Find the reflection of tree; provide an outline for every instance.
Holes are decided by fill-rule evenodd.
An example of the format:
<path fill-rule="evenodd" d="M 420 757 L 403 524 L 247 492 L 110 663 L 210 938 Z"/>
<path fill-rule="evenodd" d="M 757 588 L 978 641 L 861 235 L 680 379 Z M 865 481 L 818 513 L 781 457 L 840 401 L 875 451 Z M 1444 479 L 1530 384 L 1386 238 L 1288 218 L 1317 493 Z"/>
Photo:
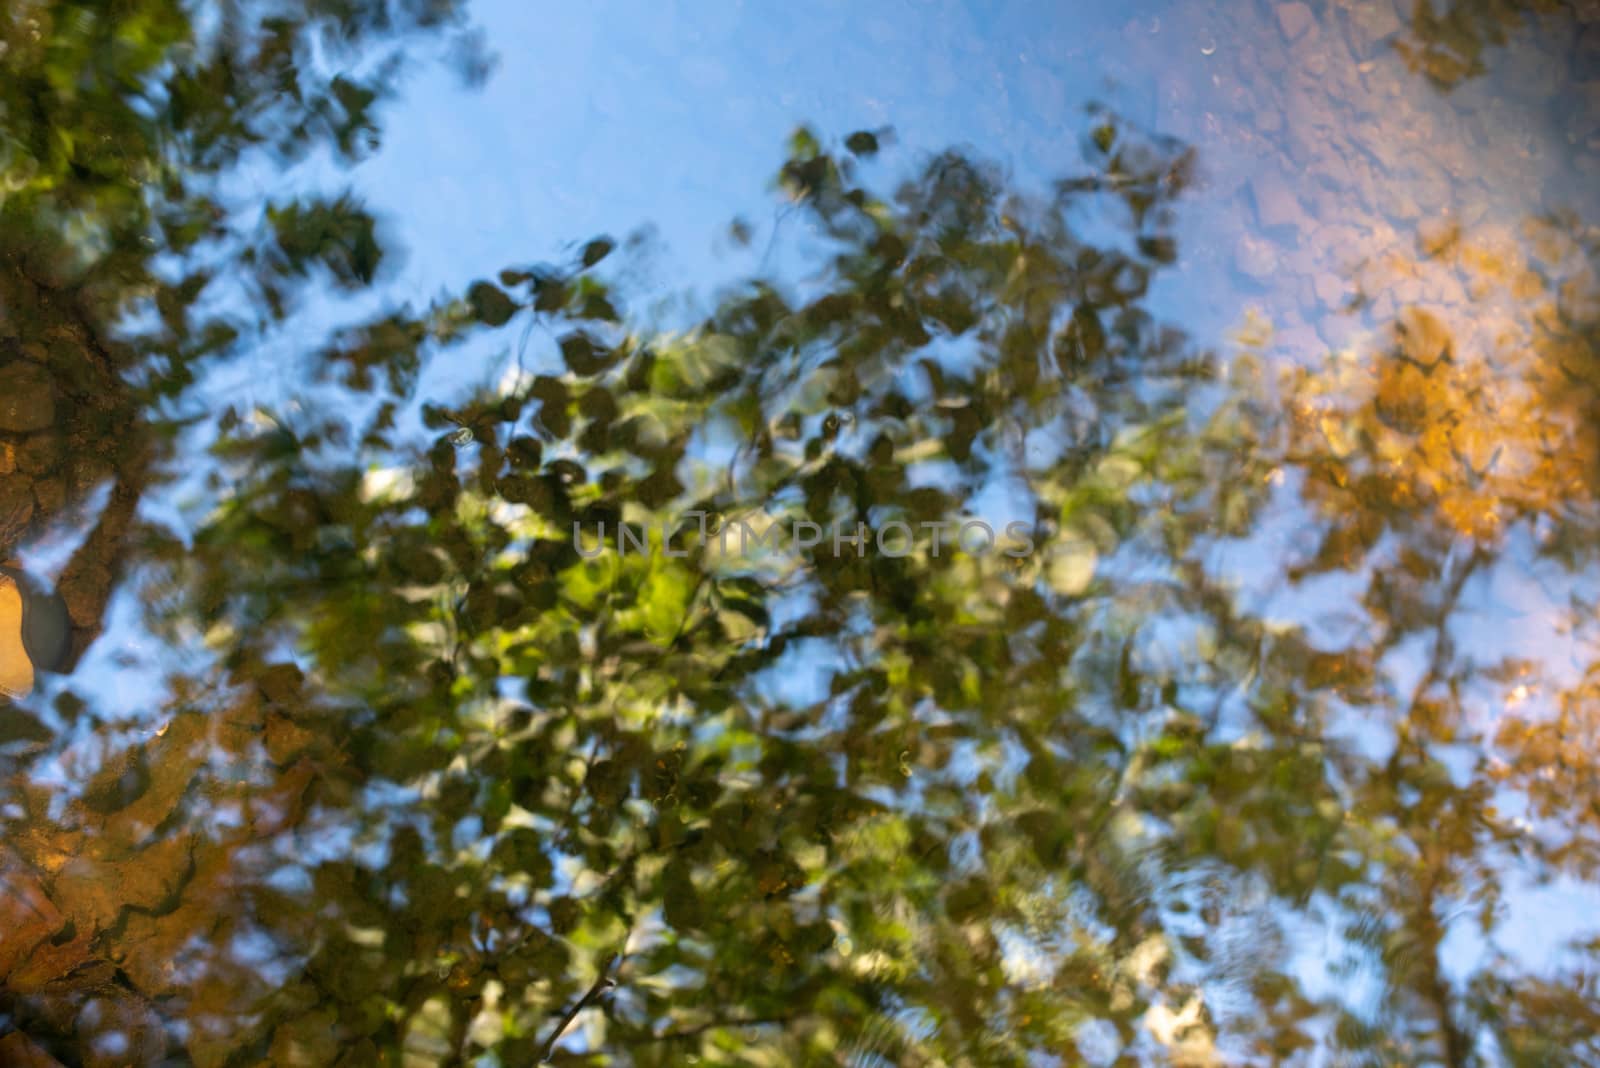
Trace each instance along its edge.
<path fill-rule="evenodd" d="M 1594 252 L 1560 236 L 1559 221 L 1530 223 L 1527 236 L 1558 280 L 1549 287 L 1540 271 L 1521 261 L 1516 243 L 1500 246 L 1452 235 L 1443 240 L 1428 266 L 1464 276 L 1478 313 L 1464 331 L 1447 320 L 1451 312 L 1420 306 L 1402 308 L 1392 325 L 1393 345 L 1385 360 L 1337 356 L 1329 368 L 1307 375 L 1295 392 L 1300 404 L 1299 446 L 1321 457 L 1330 505 L 1346 513 L 1348 522 L 1371 522 L 1365 512 L 1444 517 L 1447 530 L 1493 544 L 1503 529 L 1542 515 L 1558 515 L 1573 494 L 1592 495 L 1600 453 L 1591 416 L 1596 400 L 1593 329 L 1597 285 L 1592 266 L 1571 274 L 1570 262 L 1591 263 Z M 1369 508 L 1352 512 L 1343 502 L 1353 494 Z"/>
<path fill-rule="evenodd" d="M 1536 258 L 1524 260 L 1522 247 L 1456 234 L 1430 243 L 1431 268 L 1459 271 L 1473 300 L 1461 325 L 1444 309 L 1402 308 L 1385 349 L 1330 359 L 1327 367 L 1300 372 L 1287 384 L 1291 426 L 1287 457 L 1303 472 L 1302 499 L 1322 517 L 1320 546 L 1290 572 L 1302 579 L 1339 572 L 1358 577 L 1364 628 L 1337 658 L 1344 679 L 1407 678 L 1391 658 L 1411 656 L 1421 671 L 1387 693 L 1333 687 L 1339 718 L 1376 716 L 1394 738 L 1390 756 L 1343 767 L 1346 816 L 1328 848 L 1361 859 L 1351 878 L 1327 885 L 1354 920 L 1352 950 L 1365 944 L 1395 995 L 1393 1013 L 1380 1021 L 1391 1056 L 1409 1058 L 1404 1019 L 1426 1020 L 1416 1032 L 1454 1065 L 1473 1061 L 1474 1036 L 1487 1027 L 1516 1063 L 1595 1056 L 1582 1038 L 1590 1012 L 1546 981 L 1528 983 L 1526 1004 L 1495 966 L 1475 979 L 1472 997 L 1462 998 L 1441 975 L 1441 947 L 1450 913 L 1480 914 L 1482 935 L 1493 938 L 1509 873 L 1523 868 L 1541 879 L 1561 871 L 1588 880 L 1594 873 L 1595 781 L 1592 765 L 1567 771 L 1585 736 L 1581 694 L 1546 682 L 1559 695 L 1544 713 L 1510 712 L 1541 686 L 1536 665 L 1508 655 L 1483 661 L 1463 647 L 1464 595 L 1497 573 L 1528 574 L 1548 560 L 1558 573 L 1587 567 L 1595 519 L 1594 376 L 1597 330 L 1596 248 L 1567 220 L 1530 222 L 1525 237 Z M 1515 1021 L 1531 1010 L 1550 1014 L 1551 1029 L 1541 1038 Z"/>
<path fill-rule="evenodd" d="M 1073 476 L 1077 522 L 1111 543 L 1130 527 L 1127 466 L 1153 462 L 1173 423 L 1110 442 L 1118 425 L 1168 412 L 1203 364 L 1137 308 L 1151 267 L 1170 257 L 1164 205 L 1185 181 L 1185 158 L 1105 122 L 1095 133 L 1106 181 L 1137 219 L 1135 251 L 1091 248 L 1074 237 L 1063 211 L 1086 192 L 1067 187 L 1059 204 L 1028 204 L 962 156 L 940 157 L 889 201 L 852 182 L 857 165 L 798 135 L 782 180 L 838 249 L 825 289 L 797 303 L 766 283 L 737 291 L 692 335 L 646 343 L 619 328 L 618 300 L 596 273 L 608 247 L 592 242 L 569 269 L 509 272 L 415 322 L 396 316 L 339 340 L 328 356 L 353 382 L 407 363 L 392 348 L 536 314 L 551 323 L 565 368 L 431 419 L 440 439 L 385 491 L 334 448 L 334 425 L 235 424 L 221 446 L 238 488 L 192 549 L 172 558 L 172 579 L 205 595 L 204 618 L 247 673 L 291 644 L 314 658 L 314 694 L 284 714 L 314 737 L 352 731 L 328 786 L 337 795 L 382 779 L 421 786 L 429 799 L 411 830 L 371 815 L 392 853 L 376 871 L 342 859 L 317 865 L 314 884 L 329 910 L 305 971 L 306 999 L 275 1007 L 298 1016 L 279 1033 L 317 1035 L 347 996 L 397 1007 L 373 1024 L 375 1045 L 440 1043 L 452 1050 L 490 1026 L 513 1063 L 527 1060 L 618 951 L 605 1042 L 641 1063 L 671 1063 L 747 1021 L 803 1062 L 859 1033 L 901 1049 L 902 1014 L 934 1013 L 941 1046 L 995 1062 L 1070 1039 L 1074 1019 L 1113 1011 L 1130 1035 L 1156 977 L 1107 965 L 1156 934 L 1117 828 L 1104 817 L 1120 745 L 1109 719 L 1087 735 L 1069 729 L 1058 661 L 1006 645 L 1008 631 L 1061 654 L 1076 646 L 1064 601 L 988 561 L 870 555 L 729 563 L 688 542 L 689 556 L 579 558 L 570 545 L 571 522 L 642 521 L 700 506 L 730 517 L 759 509 L 848 525 L 950 515 L 1019 453 L 1023 434 L 1064 424 L 1072 398 L 1102 409 L 1074 446 L 1029 477 Z M 1010 979 L 993 910 L 1020 936 L 1081 940 L 1082 1007 L 1062 1013 L 1047 988 Z M 796 706 L 774 695 L 762 675 L 829 650 L 845 662 L 829 700 Z M 1082 885 L 1114 911 L 1111 941 L 1046 883 L 1082 829 L 1101 826 L 1083 845 Z M 1021 744 L 1037 755 L 1022 782 L 969 791 L 953 764 Z M 1088 763 L 1072 803 L 1063 809 L 1051 763 L 1079 749 Z M 494 838 L 484 852 L 448 849 L 466 821 Z M 949 465 L 950 489 L 913 483 L 917 461 Z M 362 434 L 370 453 L 394 456 L 400 442 L 381 424 Z M 719 436 L 744 443 L 724 470 L 702 460 Z M 346 926 L 392 933 L 356 953 Z M 798 595 L 812 608 L 779 627 L 780 603 Z M 500 702 L 506 678 L 524 680 L 526 705 Z M 968 835 L 986 863 L 946 855 Z M 943 364 L 924 358 L 941 335 L 952 353 Z M 195 605 L 179 601 L 174 626 L 191 627 Z M 1137 376 L 1147 388 L 1120 396 L 1115 385 Z"/>
<path fill-rule="evenodd" d="M 454 0 L 415 5 L 370 0 L 229 5 L 207 19 L 170 0 L 107 5 L 77 0 L 20 0 L 0 12 L 0 372 L 13 412 L 0 421 L 0 554 L 3 559 L 101 484 L 115 487 L 97 529 L 61 580 L 81 650 L 97 633 L 126 530 L 165 435 L 145 432 L 142 411 L 184 393 L 204 360 L 235 351 L 239 325 L 217 314 L 217 262 L 252 263 L 261 319 L 283 318 L 294 278 L 320 262 L 344 279 L 369 278 L 375 263 L 361 260 L 372 221 L 344 200 L 273 205 L 271 234 L 258 234 L 260 204 L 236 205 L 224 189 L 241 167 L 288 164 L 316 150 L 353 160 L 377 140 L 375 112 L 415 31 L 447 28 L 461 20 Z"/>
<path fill-rule="evenodd" d="M 169 646 L 167 699 L 131 721 L 67 696 L 35 731 L 9 790 L 0 963 L 9 1012 L 65 1059 L 299 1064 L 466 1063 L 488 1049 L 504 1064 L 564 1063 L 1028 1063 L 1121 1050 L 1127 1062 L 1203 1064 L 1329 1056 L 1373 1063 L 1472 1063 L 1485 1033 L 1513 1063 L 1593 1058 L 1584 975 L 1523 977 L 1514 958 L 1489 959 L 1462 989 L 1443 972 L 1441 944 L 1466 909 L 1493 935 L 1508 871 L 1594 877 L 1591 684 L 1539 678 L 1536 664 L 1474 661 L 1459 629 L 1476 586 L 1498 569 L 1587 566 L 1593 538 L 1593 250 L 1538 227 L 1541 264 L 1515 263 L 1464 238 L 1429 245 L 1475 287 L 1475 324 L 1405 306 L 1378 348 L 1280 377 L 1248 353 L 1219 365 L 1143 308 L 1149 278 L 1174 256 L 1170 214 L 1193 166 L 1189 154 L 1096 112 L 1086 146 L 1095 172 L 1030 199 L 965 154 L 937 156 L 890 195 L 866 180 L 877 141 L 858 133 L 838 152 L 799 132 L 779 180 L 829 254 L 802 286 L 750 279 L 692 331 L 667 337 L 640 325 L 611 279 L 612 243 L 596 238 L 563 264 L 508 269 L 421 313 L 402 308 L 330 340 L 298 410 L 228 412 L 216 422 L 214 500 L 191 545 L 146 530 L 135 555 L 149 625 Z M 716 553 L 687 525 L 668 554 L 578 556 L 571 524 L 657 524 L 697 509 L 723 518 L 809 519 L 832 530 L 970 514 L 996 485 L 1020 502 L 1051 558 L 916 551 Z M 228 277 L 271 315 L 310 260 L 359 287 L 381 251 L 360 211 L 335 201 L 279 208 Z M 1209 560 L 1241 544 L 1292 583 L 1346 579 L 1356 635 L 1337 642 L 1247 602 Z M 465 400 L 419 396 L 420 370 L 476 338 L 550 338 L 544 363 Z M 1320 915 L 1338 934 L 1335 964 L 1379 978 L 1384 1006 L 1364 1017 L 1308 983 L 1295 928 Z M 177 314 L 159 335 L 179 367 L 217 341 Z M 1125 233 L 1119 247 L 1084 240 L 1072 220 L 1097 207 Z M 1298 557 L 1270 540 L 1283 508 L 1315 537 Z M 1486 722 L 1522 687 L 1560 693 Z"/>
<path fill-rule="evenodd" d="M 1555 15 L 1574 20 L 1579 28 L 1586 25 L 1577 5 L 1569 5 L 1557 0 L 1445 0 L 1440 4 L 1429 0 L 1418 0 L 1410 6 L 1409 24 L 1395 45 L 1411 69 L 1442 89 L 1450 90 L 1468 79 L 1486 74 L 1485 53 L 1491 48 L 1505 45 L 1537 15 Z M 1594 61 L 1594 42 L 1584 41 L 1577 62 L 1586 63 Z M 1593 25 L 1592 12 L 1588 24 Z"/>

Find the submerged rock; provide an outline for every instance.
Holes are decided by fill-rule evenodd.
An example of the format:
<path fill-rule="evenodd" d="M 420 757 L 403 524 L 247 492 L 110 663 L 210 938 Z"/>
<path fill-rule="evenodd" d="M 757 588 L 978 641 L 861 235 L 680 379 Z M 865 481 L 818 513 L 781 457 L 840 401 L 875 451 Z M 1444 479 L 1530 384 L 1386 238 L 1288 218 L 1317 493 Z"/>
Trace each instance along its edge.
<path fill-rule="evenodd" d="M 0 431 L 21 433 L 44 429 L 52 426 L 55 420 L 54 385 L 48 372 L 35 364 L 17 361 L 0 368 Z"/>
<path fill-rule="evenodd" d="M 10 568 L 0 567 L 0 695 L 12 698 L 23 696 L 32 690 L 38 672 L 54 670 L 66 659 L 71 630 L 65 605 L 57 593 L 41 588 L 20 572 Z"/>
<path fill-rule="evenodd" d="M 1403 26 L 1393 7 L 1384 0 L 1353 5 L 1347 9 L 1354 43 L 1360 56 L 1370 56 L 1376 53 L 1381 45 L 1402 30 Z"/>
<path fill-rule="evenodd" d="M 1252 180 L 1251 187 L 1259 221 L 1263 226 L 1272 227 L 1290 225 L 1297 226 L 1303 221 L 1303 210 L 1298 199 L 1281 177 L 1274 173 L 1264 172 Z"/>
<path fill-rule="evenodd" d="M 7 577 L 0 577 L 0 695 L 10 698 L 26 695 L 32 690 L 34 682 L 33 665 L 25 650 L 22 640 L 23 601 L 16 584 Z"/>
<path fill-rule="evenodd" d="M 26 529 L 35 512 L 31 480 L 24 475 L 14 473 L 0 476 L 0 547 L 7 555 Z"/>
<path fill-rule="evenodd" d="M 1279 24 L 1285 36 L 1292 41 L 1297 39 L 1306 33 L 1314 23 L 1314 15 L 1308 6 L 1304 3 L 1293 0 L 1295 2 L 1281 3 L 1276 6 L 1276 13 Z"/>
<path fill-rule="evenodd" d="M 1278 268 L 1278 256 L 1272 245 L 1263 239 L 1248 234 L 1241 237 L 1235 245 L 1234 258 L 1235 265 L 1240 272 L 1249 277 L 1258 281 L 1267 281 Z"/>

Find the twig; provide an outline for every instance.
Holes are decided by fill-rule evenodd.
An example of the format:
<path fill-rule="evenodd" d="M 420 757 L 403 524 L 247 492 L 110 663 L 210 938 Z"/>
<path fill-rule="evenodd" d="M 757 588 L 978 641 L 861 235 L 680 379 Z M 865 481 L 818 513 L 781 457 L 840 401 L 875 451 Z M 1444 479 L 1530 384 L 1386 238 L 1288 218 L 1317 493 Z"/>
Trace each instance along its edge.
<path fill-rule="evenodd" d="M 549 1061 L 560 1038 L 579 1013 L 597 998 L 606 990 L 615 985 L 609 973 L 618 956 L 616 952 L 607 956 L 602 965 L 595 981 L 588 990 L 563 1016 L 547 1041 L 536 1064 L 543 1064 Z"/>

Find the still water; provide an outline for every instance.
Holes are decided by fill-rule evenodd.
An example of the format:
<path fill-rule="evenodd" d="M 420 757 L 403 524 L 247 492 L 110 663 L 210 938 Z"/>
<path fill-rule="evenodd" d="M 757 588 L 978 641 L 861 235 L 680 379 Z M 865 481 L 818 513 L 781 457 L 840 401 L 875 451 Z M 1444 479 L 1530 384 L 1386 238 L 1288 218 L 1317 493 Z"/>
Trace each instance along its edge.
<path fill-rule="evenodd" d="M 615 3 L 10 0 L 0 12 L 0 974 L 0 1065 L 950 1065 L 1600 1065 L 1600 8 L 1590 0 L 1296 0 L 1231 3 Z"/>

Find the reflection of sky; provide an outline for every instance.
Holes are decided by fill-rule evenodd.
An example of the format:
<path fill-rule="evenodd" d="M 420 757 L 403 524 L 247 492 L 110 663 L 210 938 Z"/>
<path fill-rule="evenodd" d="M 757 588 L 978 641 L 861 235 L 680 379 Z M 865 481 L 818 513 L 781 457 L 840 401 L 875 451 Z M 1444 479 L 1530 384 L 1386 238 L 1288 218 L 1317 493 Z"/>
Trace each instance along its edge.
<path fill-rule="evenodd" d="M 788 131 L 803 121 L 834 140 L 857 128 L 894 127 L 899 139 L 875 173 L 889 177 L 932 152 L 956 143 L 998 160 L 1027 188 L 1081 169 L 1082 106 L 1097 98 L 1162 132 L 1205 132 L 1214 116 L 1198 103 L 1173 126 L 1171 100 L 1200 99 L 1219 87 L 1233 43 L 1224 38 L 1220 56 L 1203 12 L 1111 5 L 928 0 L 865 5 L 839 0 L 804 5 L 647 2 L 563 5 L 497 0 L 474 8 L 500 63 L 485 87 L 470 90 L 442 68 L 419 72 L 386 115 L 384 147 L 349 177 L 407 251 L 384 295 L 418 304 L 507 266 L 560 258 L 593 234 L 650 231 L 649 254 L 626 282 L 640 298 L 693 295 L 688 307 L 704 307 L 718 283 L 769 265 L 790 269 L 800 262 L 795 227 L 781 228 L 772 261 L 766 250 L 780 214 L 769 187 Z M 1242 193 L 1236 179 L 1263 144 L 1219 135 L 1198 145 L 1210 185 L 1191 196 L 1180 246 L 1185 260 L 1156 289 L 1150 310 L 1195 332 L 1203 344 L 1220 344 L 1252 303 L 1275 317 L 1286 307 L 1314 330 L 1323 322 L 1275 280 L 1247 282 L 1229 268 Z M 1508 887 L 1503 944 L 1537 967 L 1551 964 L 1546 944 L 1569 935 L 1581 910 L 1600 915 L 1593 891 L 1564 885 L 1544 888 Z M 1331 579 L 1291 591 L 1254 588 L 1265 575 L 1260 568 L 1240 576 L 1246 593 L 1285 619 L 1308 625 L 1325 648 L 1336 648 L 1361 621 L 1347 584 Z M 106 707 L 123 707 L 130 692 L 156 693 L 156 678 L 140 678 L 125 654 L 151 655 L 137 629 L 137 604 L 114 601 L 109 633 L 79 674 Z M 1460 625 L 1465 646 L 1512 641 L 1526 656 L 1546 656 L 1545 635 L 1482 594 Z M 288 364 L 263 353 L 212 381 L 213 396 L 271 404 L 297 385 Z M 823 699 L 834 664 L 813 649 L 784 667 L 775 695 L 795 703 Z M 1492 216 L 1512 222 L 1541 204 L 1536 184 L 1483 189 Z M 1452 971 L 1459 976 L 1475 963 L 1483 947 L 1457 924 L 1449 941 Z M 1009 520 L 1016 487 L 997 482 L 983 494 L 981 513 Z M 501 369 L 457 361 L 434 386 L 482 382 Z M 342 312 L 323 300 L 277 355 Z M 737 215 L 755 224 L 749 249 L 733 247 L 724 228 Z M 1452 105 L 1413 81 L 1417 110 L 1442 116 Z M 1264 530 L 1239 553 L 1248 566 L 1279 531 Z M 1310 979 L 1322 938 L 1309 933 L 1299 946 Z M 1530 582 L 1496 575 L 1496 590 L 1521 598 Z M 1525 126 L 1537 149 L 1557 131 L 1538 121 Z M 485 359 L 505 361 L 498 336 L 476 350 Z M 168 516 L 179 491 L 169 491 L 147 511 Z M 665 322 L 687 320 L 680 304 L 660 311 Z M 1399 685 L 1421 669 L 1396 663 Z M 1282 561 L 1281 539 L 1268 559 Z"/>
<path fill-rule="evenodd" d="M 1020 178 L 1037 179 L 1065 172 L 1076 160 L 1077 129 L 1069 110 L 1104 88 L 1095 63 L 1079 62 L 1048 95 L 1050 122 L 1008 99 L 1041 24 L 1022 18 L 1023 4 L 978 17 L 979 4 L 811 5 L 696 5 L 639 3 L 563 8 L 498 1 L 475 9 L 501 56 L 496 74 L 481 93 L 460 90 L 448 72 L 434 71 L 413 82 L 405 105 L 392 114 L 383 152 L 358 177 L 377 205 L 398 213 L 414 250 L 405 285 L 419 293 L 462 283 L 486 265 L 548 258 L 562 246 L 600 232 L 625 233 L 649 224 L 667 251 L 659 283 L 674 291 L 691 284 L 705 297 L 706 280 L 728 278 L 764 253 L 766 234 L 759 231 L 745 262 L 724 258 L 723 228 L 736 214 L 769 225 L 774 213 L 768 188 L 789 130 L 806 121 L 826 137 L 892 124 L 912 158 L 955 144 L 971 144 L 1012 164 Z M 1101 18 L 1064 16 L 1053 4 L 1052 37 L 1058 41 L 1082 37 Z"/>

